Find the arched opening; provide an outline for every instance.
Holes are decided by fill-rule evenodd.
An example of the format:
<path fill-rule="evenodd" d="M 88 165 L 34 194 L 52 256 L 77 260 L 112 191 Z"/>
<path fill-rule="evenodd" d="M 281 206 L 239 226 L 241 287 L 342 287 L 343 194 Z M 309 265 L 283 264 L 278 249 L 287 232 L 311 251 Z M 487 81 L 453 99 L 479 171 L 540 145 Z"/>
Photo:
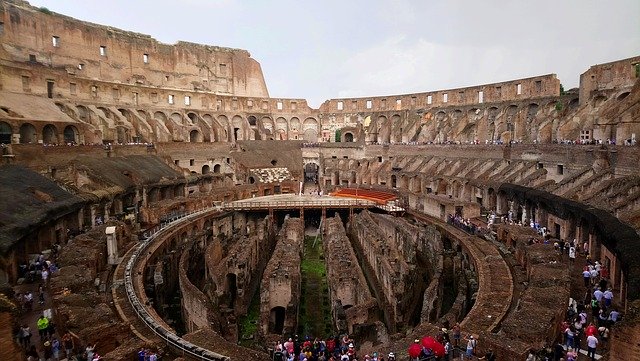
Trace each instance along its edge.
<path fill-rule="evenodd" d="M 599 96 L 594 97 L 593 101 L 593 105 L 594 107 L 598 107 L 602 105 L 607 99 L 606 97 L 602 95 L 597 95 Z"/>
<path fill-rule="evenodd" d="M 24 144 L 35 143 L 37 142 L 36 128 L 31 124 L 29 123 L 25 123 L 21 125 L 20 130 L 20 144 Z"/>
<path fill-rule="evenodd" d="M 234 139 L 235 141 L 239 140 L 240 128 L 234 128 Z"/>
<path fill-rule="evenodd" d="M 303 136 L 305 141 L 310 142 L 317 142 L 317 134 L 316 130 L 312 129 L 308 129 L 304 132 Z"/>
<path fill-rule="evenodd" d="M 392 188 L 396 188 L 397 184 L 397 176 L 395 175 L 391 175 L 391 186 Z"/>
<path fill-rule="evenodd" d="M 226 275 L 226 282 L 228 297 L 228 307 L 232 309 L 234 308 L 236 299 L 237 297 L 237 277 L 234 273 L 230 273 Z"/>
<path fill-rule="evenodd" d="M 57 144 L 58 142 L 57 135 L 57 131 L 54 125 L 50 124 L 47 124 L 43 129 L 43 140 L 44 144 Z"/>
<path fill-rule="evenodd" d="M 208 165 L 203 165 L 202 168 L 201 174 L 206 174 L 210 173 L 210 166 Z"/>
<path fill-rule="evenodd" d="M 78 117 L 81 120 L 86 122 L 90 121 L 90 114 L 89 110 L 85 106 L 79 105 L 75 108 L 77 109 Z"/>
<path fill-rule="evenodd" d="M 188 113 L 188 117 L 191 123 L 194 124 L 197 122 L 197 115 L 194 113 Z"/>
<path fill-rule="evenodd" d="M 344 142 L 352 142 L 354 141 L 354 137 L 352 133 L 350 132 L 346 132 L 343 136 Z"/>
<path fill-rule="evenodd" d="M 305 172 L 305 181 L 308 181 L 316 183 L 317 181 L 318 165 L 315 163 L 309 163 L 305 165 L 304 174 Z"/>
<path fill-rule="evenodd" d="M 276 334 L 282 334 L 284 329 L 284 324 L 286 313 L 285 307 L 278 306 L 271 309 L 270 313 L 269 322 L 269 333 Z"/>
<path fill-rule="evenodd" d="M 178 124 L 182 125 L 183 123 L 183 118 L 181 114 L 177 113 L 173 113 L 172 115 L 171 113 L 171 119 Z"/>
<path fill-rule="evenodd" d="M 77 129 L 75 126 L 69 125 L 70 126 L 66 126 L 63 132 L 64 142 L 68 144 L 77 144 L 78 142 L 78 136 L 79 134 Z"/>
<path fill-rule="evenodd" d="M 568 105 L 569 108 L 574 109 L 572 108 L 577 108 L 579 105 L 579 100 L 578 98 L 574 98 L 573 100 L 572 98 Z"/>
<path fill-rule="evenodd" d="M 12 135 L 13 132 L 11 127 L 8 123 L 4 122 L 0 122 L 0 144 L 10 144 Z"/>
<path fill-rule="evenodd" d="M 249 125 L 252 126 L 256 126 L 257 122 L 257 120 L 255 116 L 249 116 L 248 119 Z"/>
<path fill-rule="evenodd" d="M 130 142 L 130 138 L 129 131 L 130 130 L 125 127 L 120 126 L 116 128 L 117 134 L 117 143 L 122 144 L 126 144 Z"/>
<path fill-rule="evenodd" d="M 255 182 L 255 178 L 253 176 L 249 176 L 251 177 L 248 177 L 248 183 L 250 184 L 254 184 Z"/>
<path fill-rule="evenodd" d="M 618 101 L 620 101 L 626 98 L 630 93 L 631 92 L 624 92 L 620 94 L 617 98 Z"/>
<path fill-rule="evenodd" d="M 197 130 L 192 130 L 190 133 L 190 142 L 202 142 L 202 138 L 201 133 Z"/>
<path fill-rule="evenodd" d="M 221 173 L 221 166 L 220 164 L 216 164 L 213 169 L 213 173 L 217 174 Z"/>

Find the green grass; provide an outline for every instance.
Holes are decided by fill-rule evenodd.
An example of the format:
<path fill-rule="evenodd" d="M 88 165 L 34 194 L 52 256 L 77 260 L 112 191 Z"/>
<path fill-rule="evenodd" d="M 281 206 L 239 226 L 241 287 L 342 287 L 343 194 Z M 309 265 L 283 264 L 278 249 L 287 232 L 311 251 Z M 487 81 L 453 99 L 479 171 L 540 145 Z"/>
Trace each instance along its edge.
<path fill-rule="evenodd" d="M 305 250 L 301 265 L 301 275 L 302 273 L 301 288 L 302 292 L 299 305 L 298 333 L 304 335 L 313 335 L 317 337 L 325 337 L 333 333 L 333 327 L 331 315 L 328 287 L 326 276 L 326 269 L 323 255 L 322 240 L 317 241 L 314 248 L 315 237 L 305 237 Z M 308 299 L 306 289 L 308 279 L 319 279 L 319 295 L 319 299 Z M 307 313 L 307 307 L 320 308 L 321 319 L 311 319 Z"/>
<path fill-rule="evenodd" d="M 253 335 L 257 333 L 260 314 L 260 290 L 258 289 L 255 294 L 250 305 L 246 315 L 239 317 L 239 340 L 241 345 L 246 346 L 250 346 L 253 340 L 245 340 L 245 338 Z"/>

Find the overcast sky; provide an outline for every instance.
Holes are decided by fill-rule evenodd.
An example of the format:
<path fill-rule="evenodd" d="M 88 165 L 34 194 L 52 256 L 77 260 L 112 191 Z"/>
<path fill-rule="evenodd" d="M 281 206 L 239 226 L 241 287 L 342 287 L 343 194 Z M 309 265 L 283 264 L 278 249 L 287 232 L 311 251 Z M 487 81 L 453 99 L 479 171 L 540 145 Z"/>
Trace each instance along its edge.
<path fill-rule="evenodd" d="M 485 0 L 481 1 L 443 0 L 326 0 L 322 1 L 282 0 L 31 0 L 31 4 L 80 19 L 147 34 L 165 43 L 174 43 L 179 40 L 246 49 L 260 62 L 271 97 L 304 98 L 314 107 L 331 98 L 410 93 L 484 84 L 550 73 L 556 73 L 566 89 L 578 86 L 580 74 L 592 65 L 640 55 L 640 0 Z"/>

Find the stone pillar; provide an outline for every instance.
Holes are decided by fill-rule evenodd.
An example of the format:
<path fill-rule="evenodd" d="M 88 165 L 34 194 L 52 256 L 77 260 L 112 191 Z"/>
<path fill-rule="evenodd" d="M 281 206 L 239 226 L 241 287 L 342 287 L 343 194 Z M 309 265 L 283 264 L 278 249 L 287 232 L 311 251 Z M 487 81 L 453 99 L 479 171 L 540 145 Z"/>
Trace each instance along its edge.
<path fill-rule="evenodd" d="M 107 260 L 109 264 L 113 265 L 118 264 L 118 246 L 117 241 L 116 226 L 111 226 L 106 228 L 105 232 L 106 236 L 107 248 Z"/>

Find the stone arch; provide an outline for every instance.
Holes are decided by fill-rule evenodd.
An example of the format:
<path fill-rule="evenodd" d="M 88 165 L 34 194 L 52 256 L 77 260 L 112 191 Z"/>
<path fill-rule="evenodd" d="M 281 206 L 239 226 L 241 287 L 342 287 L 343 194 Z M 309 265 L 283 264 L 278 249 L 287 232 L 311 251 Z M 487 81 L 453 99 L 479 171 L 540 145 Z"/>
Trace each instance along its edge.
<path fill-rule="evenodd" d="M 183 116 L 180 114 L 176 112 L 175 112 L 170 115 L 171 119 L 176 123 L 180 125 L 183 125 Z"/>
<path fill-rule="evenodd" d="M 284 331 L 284 325 L 286 317 L 286 309 L 281 306 L 277 306 L 270 309 L 269 319 L 268 332 L 274 334 L 282 334 Z"/>
<path fill-rule="evenodd" d="M 264 116 L 260 121 L 262 128 L 265 130 L 266 134 L 273 134 L 274 130 L 275 129 L 273 120 L 269 117 L 268 116 Z"/>
<path fill-rule="evenodd" d="M 197 114 L 193 112 L 189 112 L 188 114 L 187 112 L 187 117 L 189 120 L 191 124 L 197 124 L 198 120 L 198 116 Z"/>
<path fill-rule="evenodd" d="M 116 137 L 116 142 L 120 144 L 126 144 L 130 142 L 130 134 L 129 129 L 123 126 L 117 126 L 116 129 L 116 133 L 117 139 Z"/>
<path fill-rule="evenodd" d="M 78 130 L 75 126 L 71 125 L 69 125 L 64 128 L 63 135 L 65 144 L 77 144 L 79 141 L 79 134 Z"/>
<path fill-rule="evenodd" d="M 304 131 L 303 137 L 305 141 L 310 142 L 317 142 L 317 131 L 313 129 L 308 129 Z"/>
<path fill-rule="evenodd" d="M 23 123 L 20 127 L 19 133 L 20 135 L 20 144 L 38 143 L 37 142 L 37 135 L 35 127 L 32 124 L 28 123 Z"/>
<path fill-rule="evenodd" d="M 201 170 L 201 174 L 206 174 L 210 173 L 210 166 L 205 164 L 205 165 L 202 166 Z"/>
<path fill-rule="evenodd" d="M 86 122 L 90 122 L 91 121 L 90 112 L 88 108 L 82 105 L 78 105 L 76 106 L 77 114 L 79 119 Z"/>
<path fill-rule="evenodd" d="M 350 131 L 348 131 L 343 134 L 343 142 L 354 142 L 354 136 L 352 132 Z"/>
<path fill-rule="evenodd" d="M 393 135 L 392 137 L 394 142 L 402 142 L 402 123 L 401 116 L 397 114 L 395 114 L 391 117 L 390 126 L 392 133 L 393 131 Z"/>
<path fill-rule="evenodd" d="M 248 140 L 249 136 L 246 119 L 245 121 L 240 115 L 236 115 L 232 118 L 233 138 L 235 141 L 244 140 Z"/>
<path fill-rule="evenodd" d="M 289 130 L 288 124 L 285 118 L 282 117 L 278 117 L 275 122 L 275 129 L 274 133 L 276 137 L 277 140 L 287 140 L 288 138 L 288 128 Z"/>
<path fill-rule="evenodd" d="M 229 120 L 227 116 L 225 115 L 220 115 L 216 118 L 218 125 L 219 123 L 219 132 L 220 140 L 223 141 L 227 142 L 231 140 L 230 135 L 228 132 L 229 126 Z"/>
<path fill-rule="evenodd" d="M 629 91 L 625 91 L 627 92 L 623 92 L 616 97 L 617 100 L 620 101 L 621 101 L 627 97 L 630 93 Z"/>
<path fill-rule="evenodd" d="M 222 173 L 221 172 L 221 165 L 219 164 L 215 164 L 213 168 L 213 173 L 218 174 Z"/>
<path fill-rule="evenodd" d="M 214 119 L 212 115 L 207 113 L 201 115 L 202 118 L 208 125 L 213 126 L 214 122 Z"/>
<path fill-rule="evenodd" d="M 194 129 L 190 131 L 189 136 L 189 141 L 193 143 L 199 142 L 203 142 L 203 139 L 202 134 L 199 130 L 195 129 Z"/>
<path fill-rule="evenodd" d="M 385 143 L 390 143 L 391 137 L 391 128 L 388 120 L 386 116 L 380 115 L 377 122 L 376 126 L 378 142 Z"/>
<path fill-rule="evenodd" d="M 153 115 L 154 118 L 163 122 L 164 122 L 165 124 L 168 119 L 165 113 L 161 111 L 156 111 Z"/>
<path fill-rule="evenodd" d="M 11 140 L 13 132 L 11 125 L 5 122 L 0 121 L 0 144 L 11 144 Z"/>
<path fill-rule="evenodd" d="M 299 135 L 302 133 L 301 124 L 299 118 L 295 117 L 294 117 L 289 120 L 289 127 L 288 138 L 291 139 L 299 139 Z"/>
<path fill-rule="evenodd" d="M 247 120 L 248 120 L 249 126 L 256 126 L 257 124 L 257 118 L 255 116 L 251 115 L 252 116 L 249 116 Z"/>
<path fill-rule="evenodd" d="M 55 126 L 51 124 L 48 124 L 44 126 L 42 134 L 44 144 L 57 144 L 58 142 L 58 134 L 57 130 Z"/>
<path fill-rule="evenodd" d="M 574 98 L 570 100 L 568 104 L 568 107 L 572 109 L 575 108 L 577 108 L 579 105 L 579 98 Z"/>
<path fill-rule="evenodd" d="M 603 95 L 600 94 L 600 95 L 595 96 L 592 101 L 592 102 L 593 107 L 597 107 L 596 108 L 602 105 L 607 99 L 607 97 Z"/>

